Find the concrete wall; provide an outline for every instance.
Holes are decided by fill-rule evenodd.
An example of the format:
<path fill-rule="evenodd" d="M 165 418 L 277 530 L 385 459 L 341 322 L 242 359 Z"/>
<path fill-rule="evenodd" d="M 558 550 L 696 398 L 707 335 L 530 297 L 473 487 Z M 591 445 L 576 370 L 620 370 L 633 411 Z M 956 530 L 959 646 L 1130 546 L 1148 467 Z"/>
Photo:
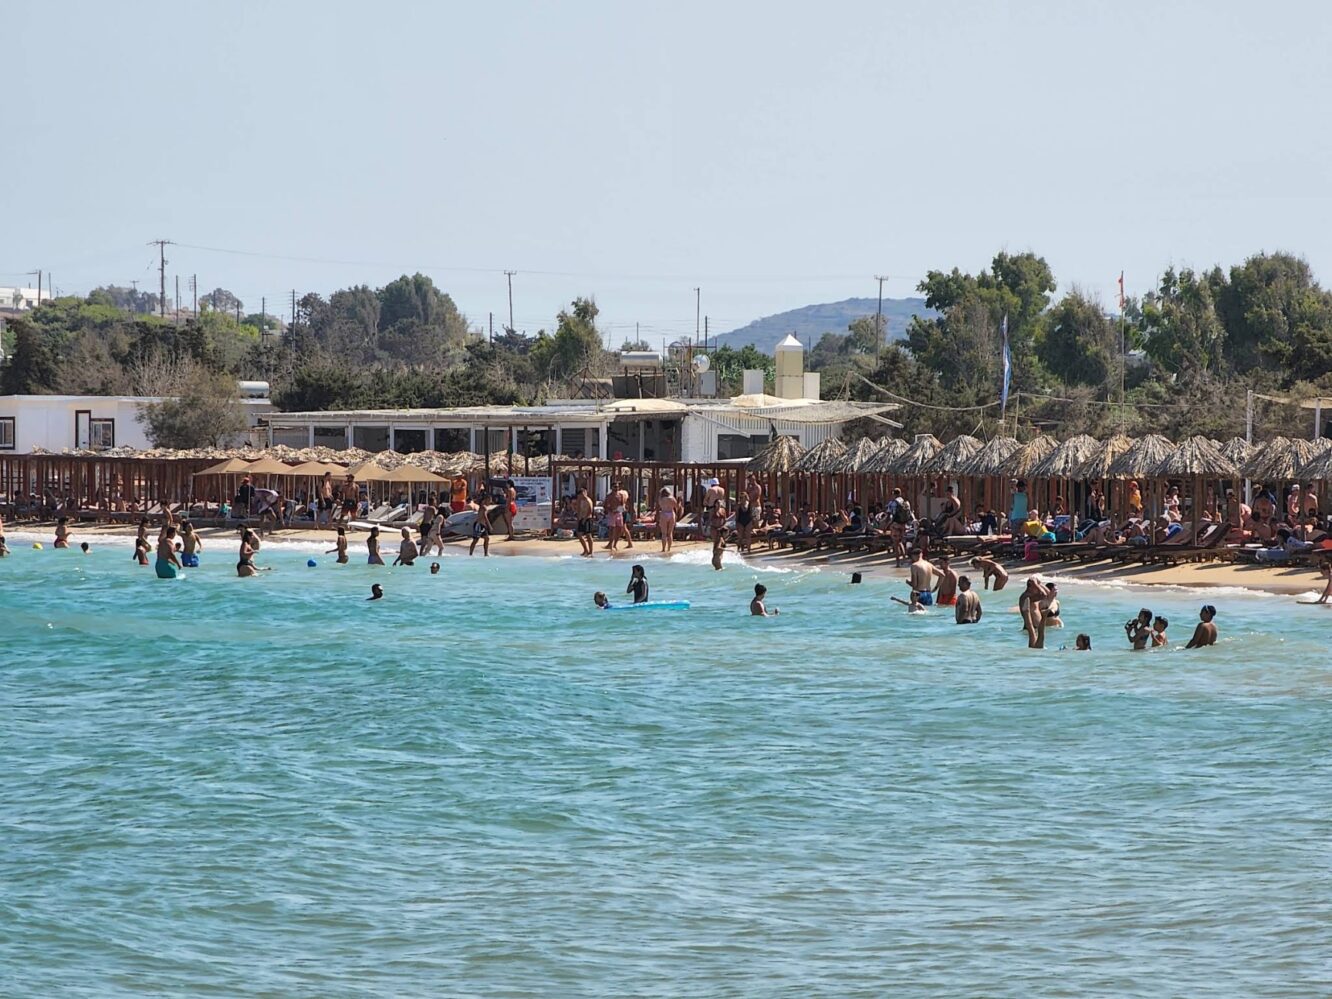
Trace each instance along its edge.
<path fill-rule="evenodd" d="M 89 411 L 93 421 L 107 419 L 114 420 L 114 446 L 146 449 L 152 446 L 147 436 L 146 427 L 139 419 L 144 403 L 156 400 L 133 397 L 105 397 L 12 395 L 0 397 L 0 419 L 13 418 L 15 422 L 15 452 L 22 453 L 38 448 L 56 452 L 77 447 L 76 434 L 76 411 Z M 243 404 L 252 427 L 259 415 L 271 410 L 271 405 L 265 400 L 248 400 Z"/>

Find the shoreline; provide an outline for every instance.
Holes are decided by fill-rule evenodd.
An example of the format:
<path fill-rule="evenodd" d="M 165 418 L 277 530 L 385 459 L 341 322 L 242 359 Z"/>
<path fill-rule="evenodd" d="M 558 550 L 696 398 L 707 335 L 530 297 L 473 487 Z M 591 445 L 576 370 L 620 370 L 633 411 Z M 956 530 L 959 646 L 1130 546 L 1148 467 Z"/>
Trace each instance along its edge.
<path fill-rule="evenodd" d="M 1005 566 L 1012 577 L 1021 577 L 1034 573 L 1061 583 L 1202 589 L 1228 588 L 1282 596 L 1295 596 L 1321 592 L 1323 584 L 1316 570 L 1270 566 L 1209 563 L 1171 566 L 1127 566 L 1103 562 L 1084 563 L 1019 563 Z M 756 548 L 747 555 L 739 555 L 730 547 L 727 554 L 748 563 L 795 567 L 828 572 L 860 572 L 868 578 L 906 579 L 907 566 L 895 567 L 891 555 L 843 554 Z M 491 556 L 579 557 L 577 541 L 523 535 L 511 542 L 491 536 Z M 710 551 L 707 541 L 677 541 L 671 554 L 660 553 L 657 540 L 640 541 L 631 549 L 608 553 L 598 540 L 596 560 L 666 560 L 677 554 Z M 301 547 L 332 545 L 336 532 L 306 528 L 290 528 L 261 535 L 266 545 Z M 126 525 L 94 525 L 71 530 L 73 546 L 86 542 L 133 540 L 137 529 Z M 10 528 L 11 548 L 36 541 L 49 548 L 55 526 L 38 523 Z M 210 527 L 198 529 L 205 546 L 235 543 L 239 529 Z M 445 542 L 449 548 L 463 549 L 471 543 L 468 537 Z M 365 532 L 348 533 L 354 544 Z"/>

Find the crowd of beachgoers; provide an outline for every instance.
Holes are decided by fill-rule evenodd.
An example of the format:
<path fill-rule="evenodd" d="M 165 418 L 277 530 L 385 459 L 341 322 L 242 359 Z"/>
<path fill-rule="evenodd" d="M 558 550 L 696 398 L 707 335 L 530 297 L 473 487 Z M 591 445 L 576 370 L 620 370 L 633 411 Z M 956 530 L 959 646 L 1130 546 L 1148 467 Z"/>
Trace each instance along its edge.
<path fill-rule="evenodd" d="M 553 533 L 577 538 L 583 557 L 632 551 L 635 539 L 654 536 L 661 554 L 670 554 L 680 532 L 711 544 L 713 569 L 721 570 L 727 548 L 746 554 L 764 540 L 863 536 L 881 539 L 897 566 L 907 564 L 906 595 L 889 597 L 912 614 L 928 613 L 931 606 L 946 608 L 958 625 L 978 625 L 984 616 L 981 594 L 1003 592 L 1011 577 L 1006 562 L 1030 560 L 1030 546 L 1071 539 L 1104 544 L 1167 545 L 1183 534 L 1204 545 L 1220 537 L 1279 545 L 1289 553 L 1323 549 L 1328 537 L 1315 495 L 1292 486 L 1280 498 L 1260 486 L 1251 505 L 1227 490 L 1219 508 L 1209 492 L 1201 515 L 1190 525 L 1176 487 L 1163 491 L 1159 515 L 1146 510 L 1135 483 L 1129 482 L 1127 523 L 1121 529 L 1108 522 L 1103 495 L 1092 487 L 1083 512 L 1067 512 L 1060 496 L 1044 514 L 1029 503 L 1024 481 L 1012 482 L 1012 506 L 1003 517 L 983 507 L 967 519 L 950 486 L 946 490 L 935 521 L 918 518 L 899 488 L 886 503 L 821 512 L 803 503 L 797 511 L 785 510 L 765 498 L 760 480 L 751 474 L 732 498 L 716 478 L 707 481 L 697 524 L 671 489 L 662 487 L 651 506 L 635 504 L 620 481 L 612 481 L 605 497 L 596 503 L 584 481 L 557 503 Z M 475 491 L 461 475 L 445 493 L 397 494 L 389 502 L 396 509 L 417 505 L 410 523 L 390 528 L 395 548 L 379 525 L 357 520 L 371 513 L 363 487 L 326 478 L 302 512 L 309 527 L 332 532 L 330 553 L 340 565 L 352 561 L 348 531 L 355 525 L 365 528 L 366 561 L 371 565 L 410 566 L 444 552 L 451 518 L 469 514 L 468 553 L 488 555 L 492 533 L 502 530 L 511 541 L 517 499 L 512 483 Z M 140 516 L 133 555 L 140 566 L 153 566 L 158 577 L 175 578 L 183 568 L 198 568 L 205 541 L 189 517 L 169 509 L 157 517 Z M 241 514 L 235 572 L 242 577 L 258 575 L 263 532 L 285 526 L 281 496 L 245 477 L 226 506 L 232 515 Z M 1028 573 L 1016 606 L 1029 648 L 1045 648 L 1047 631 L 1064 627 L 1058 582 Z M 1124 625 L 1128 645 L 1135 650 L 1168 646 L 1168 620 L 1145 609 Z M 616 605 L 600 590 L 593 596 L 597 608 L 688 608 L 688 601 L 651 602 L 645 567 L 635 564 L 626 592 L 633 601 Z M 1203 605 L 1187 648 L 1203 647 L 1216 642 L 1215 606 Z M 62 550 L 75 545 L 69 518 L 58 517 L 51 546 Z M 748 608 L 754 616 L 774 616 L 764 584 L 757 584 Z M 1316 603 L 1332 599 L 1332 558 L 1320 565 L 1326 584 Z M 1093 638 L 1080 632 L 1072 648 L 1090 651 Z M 999 539 L 997 544 L 966 549 L 967 539 Z M 0 519 L 0 557 L 9 553 Z M 376 582 L 370 600 L 383 599 L 384 587 Z"/>

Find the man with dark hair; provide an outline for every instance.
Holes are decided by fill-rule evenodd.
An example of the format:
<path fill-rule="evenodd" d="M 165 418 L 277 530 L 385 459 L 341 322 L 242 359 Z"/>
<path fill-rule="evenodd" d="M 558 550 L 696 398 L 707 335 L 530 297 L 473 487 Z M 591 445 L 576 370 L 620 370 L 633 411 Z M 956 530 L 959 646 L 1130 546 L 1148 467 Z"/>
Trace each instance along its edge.
<path fill-rule="evenodd" d="M 1186 646 L 1187 650 L 1215 644 L 1217 640 L 1217 629 L 1213 621 L 1217 611 L 1214 606 L 1209 604 L 1202 607 L 1200 611 L 1200 623 L 1196 626 L 1194 634 Z"/>
<path fill-rule="evenodd" d="M 958 593 L 956 598 L 955 619 L 955 624 L 978 624 L 982 616 L 982 606 L 978 595 L 971 587 L 971 582 L 968 576 L 964 575 L 957 580 Z"/>

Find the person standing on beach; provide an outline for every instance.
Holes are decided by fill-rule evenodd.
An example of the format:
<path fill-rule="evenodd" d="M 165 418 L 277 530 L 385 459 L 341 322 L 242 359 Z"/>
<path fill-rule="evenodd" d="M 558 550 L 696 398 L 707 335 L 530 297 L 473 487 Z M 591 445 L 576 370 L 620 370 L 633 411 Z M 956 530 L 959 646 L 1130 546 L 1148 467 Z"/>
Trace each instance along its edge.
<path fill-rule="evenodd" d="M 750 506 L 756 511 L 762 510 L 762 497 L 763 493 L 761 485 L 757 481 L 754 473 L 749 473 L 746 478 L 746 482 L 743 490 L 749 500 Z"/>
<path fill-rule="evenodd" d="M 468 485 L 467 480 L 463 475 L 459 474 L 454 476 L 450 484 L 450 505 L 452 513 L 459 513 L 466 509 Z"/>
<path fill-rule="evenodd" d="M 607 550 L 616 551 L 621 533 L 625 533 L 625 520 L 624 509 L 628 499 L 628 492 L 622 492 L 618 480 L 611 482 L 611 488 L 602 504 L 606 520 L 608 532 L 608 543 L 603 547 Z M 633 548 L 631 539 L 626 538 L 626 548 Z"/>
<path fill-rule="evenodd" d="M 472 525 L 472 538 L 468 554 L 472 556 L 478 543 L 481 542 L 483 546 L 483 556 L 488 558 L 491 529 L 489 518 L 489 510 L 486 504 L 486 498 L 483 493 L 476 501 L 478 507 L 476 517 Z"/>
<path fill-rule="evenodd" d="M 673 548 L 674 532 L 679 504 L 668 487 L 663 487 L 658 495 L 657 512 L 657 523 L 662 553 L 669 553 Z"/>
<path fill-rule="evenodd" d="M 1218 635 L 1217 628 L 1213 622 L 1216 614 L 1216 608 L 1209 604 L 1202 607 L 1200 613 L 1200 623 L 1196 626 L 1194 634 L 1186 645 L 1187 649 L 1199 648 L 1216 644 Z"/>
<path fill-rule="evenodd" d="M 937 603 L 942 606 L 953 606 L 957 601 L 957 594 L 959 582 L 958 574 L 950 566 L 948 556 L 939 556 L 936 569 L 939 581 L 937 591 Z"/>
<path fill-rule="evenodd" d="M 955 609 L 955 624 L 977 624 L 982 618 L 982 608 L 979 596 L 971 587 L 970 577 L 963 575 L 957 581 L 958 592 Z"/>
<path fill-rule="evenodd" d="M 517 510 L 517 496 L 516 489 L 512 480 L 508 480 L 504 488 L 502 508 L 502 514 L 506 529 L 506 541 L 514 541 L 513 525 Z"/>
<path fill-rule="evenodd" d="M 582 557 L 592 558 L 594 554 L 594 516 L 595 508 L 585 485 L 580 485 L 574 501 L 574 509 L 576 520 L 575 534 L 580 544 Z"/>
<path fill-rule="evenodd" d="M 378 526 L 373 526 L 366 540 L 368 555 L 368 564 L 381 566 L 385 564 L 380 552 L 380 531 Z"/>
<path fill-rule="evenodd" d="M 738 498 L 735 519 L 737 550 L 743 554 L 749 551 L 754 519 L 754 508 L 751 506 L 749 496 L 742 492 Z"/>
<path fill-rule="evenodd" d="M 921 604 L 927 606 L 934 602 L 934 591 L 937 585 L 936 578 L 939 574 L 935 568 L 925 557 L 923 551 L 918 549 L 912 552 L 912 562 L 909 568 L 909 584 L 911 589 Z"/>

